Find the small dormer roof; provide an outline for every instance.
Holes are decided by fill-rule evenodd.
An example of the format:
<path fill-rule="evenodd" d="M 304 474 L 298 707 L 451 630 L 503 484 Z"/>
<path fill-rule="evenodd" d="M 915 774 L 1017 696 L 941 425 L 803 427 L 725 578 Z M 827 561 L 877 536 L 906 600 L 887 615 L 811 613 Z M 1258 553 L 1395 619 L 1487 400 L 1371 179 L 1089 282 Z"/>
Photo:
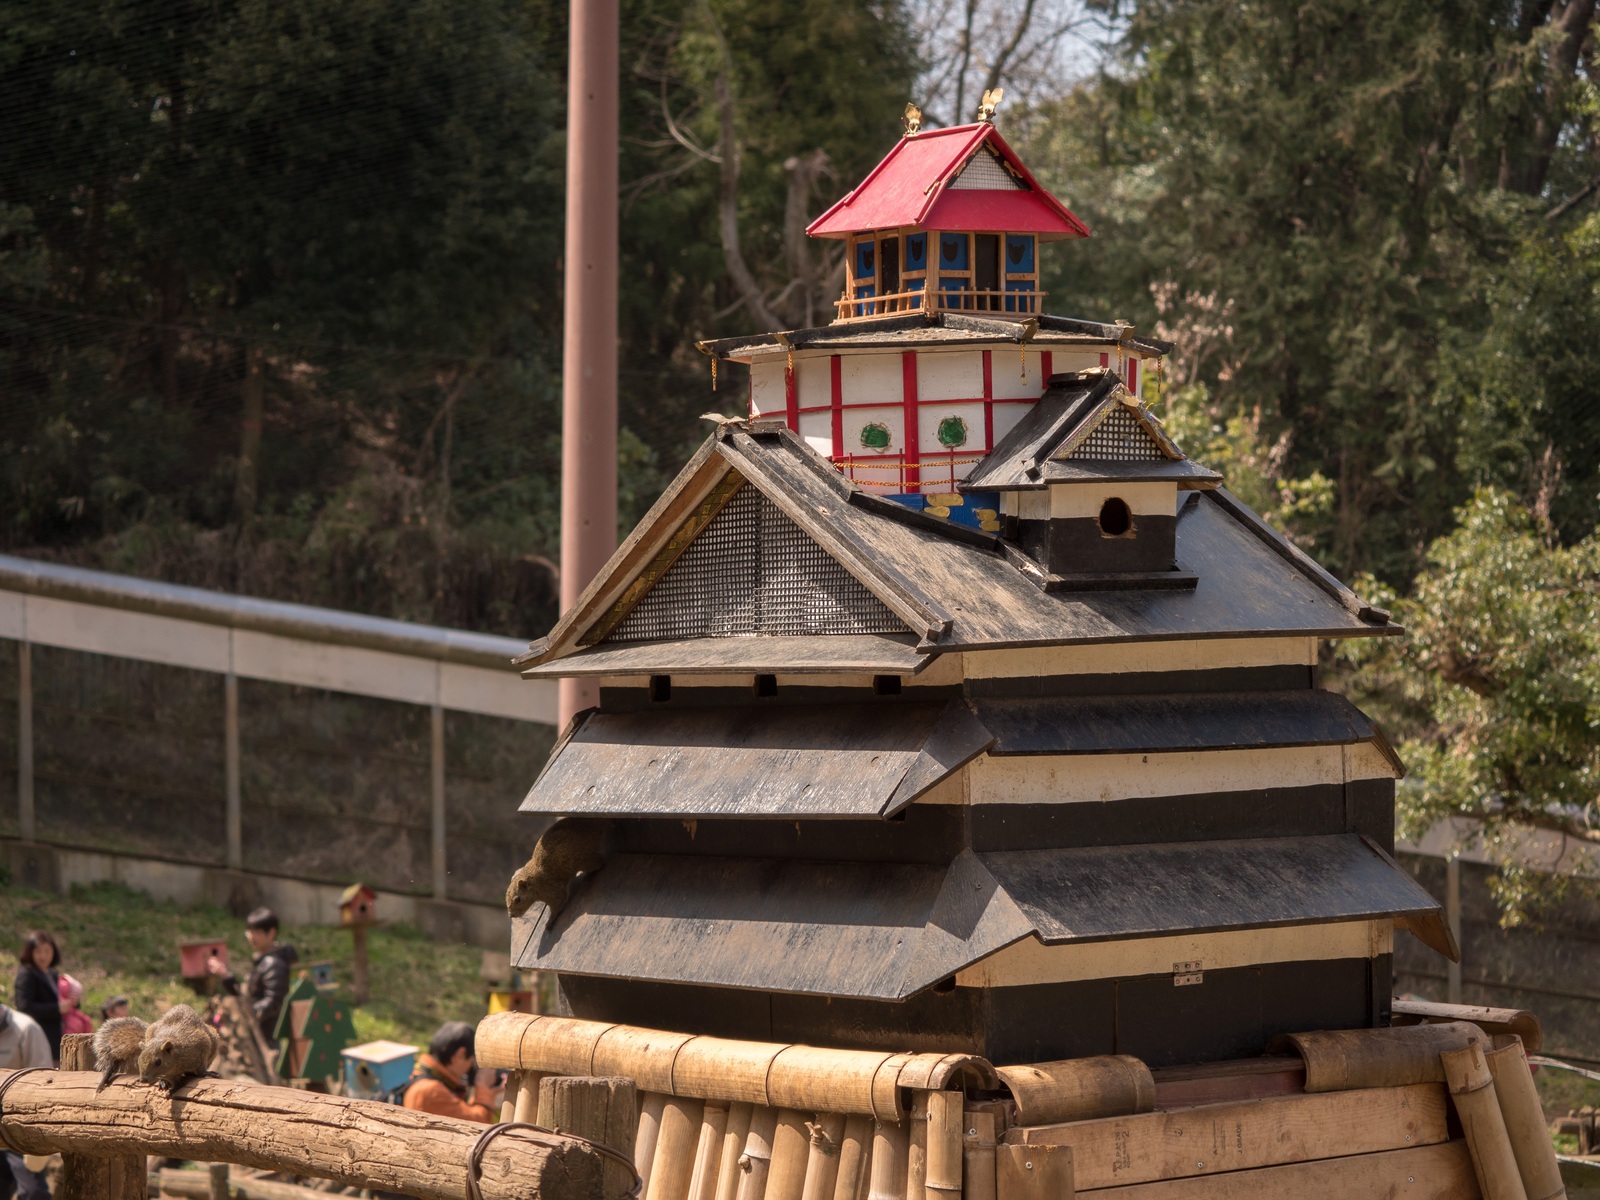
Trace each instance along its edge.
<path fill-rule="evenodd" d="M 806 229 L 811 237 L 836 238 L 874 230 L 915 227 L 955 232 L 1006 232 L 1035 235 L 1046 240 L 1087 237 L 1091 232 L 1077 217 L 1038 183 L 992 124 L 982 123 L 918 133 L 902 138 L 862 182 Z"/>
<path fill-rule="evenodd" d="M 1100 370 L 1051 376 L 1046 394 L 970 473 L 957 490 L 1009 490 L 1042 488 L 1051 484 L 1113 480 L 1122 482 L 1170 480 L 1185 488 L 1215 488 L 1223 479 L 1218 473 L 1188 459 L 1146 407 L 1128 391 L 1115 371 Z"/>

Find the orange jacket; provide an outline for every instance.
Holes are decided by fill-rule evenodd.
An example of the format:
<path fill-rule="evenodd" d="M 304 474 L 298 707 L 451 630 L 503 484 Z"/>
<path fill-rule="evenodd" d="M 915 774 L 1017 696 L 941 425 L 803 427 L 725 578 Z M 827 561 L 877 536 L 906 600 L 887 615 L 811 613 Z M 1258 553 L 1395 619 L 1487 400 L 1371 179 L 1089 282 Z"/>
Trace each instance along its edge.
<path fill-rule="evenodd" d="M 481 1123 L 492 1123 L 496 1116 L 486 1107 L 466 1100 L 467 1088 L 460 1079 L 430 1055 L 424 1054 L 420 1058 L 416 1077 L 406 1089 L 403 1100 L 403 1107 L 436 1115 L 461 1118 Z"/>

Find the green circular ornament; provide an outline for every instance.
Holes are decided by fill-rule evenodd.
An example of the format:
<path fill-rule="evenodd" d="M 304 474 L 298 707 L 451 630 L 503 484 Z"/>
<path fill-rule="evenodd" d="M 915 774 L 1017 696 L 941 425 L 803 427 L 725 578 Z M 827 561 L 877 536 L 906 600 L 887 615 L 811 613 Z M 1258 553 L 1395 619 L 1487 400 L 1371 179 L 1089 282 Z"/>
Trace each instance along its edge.
<path fill-rule="evenodd" d="M 891 441 L 891 436 L 889 428 L 881 422 L 871 422 L 862 427 L 859 435 L 861 444 L 865 448 L 875 450 L 883 450 L 889 448 Z"/>
<path fill-rule="evenodd" d="M 938 426 L 937 438 L 943 446 L 953 449 L 958 448 L 966 444 L 969 434 L 968 425 L 962 417 L 952 416 L 942 419 Z"/>

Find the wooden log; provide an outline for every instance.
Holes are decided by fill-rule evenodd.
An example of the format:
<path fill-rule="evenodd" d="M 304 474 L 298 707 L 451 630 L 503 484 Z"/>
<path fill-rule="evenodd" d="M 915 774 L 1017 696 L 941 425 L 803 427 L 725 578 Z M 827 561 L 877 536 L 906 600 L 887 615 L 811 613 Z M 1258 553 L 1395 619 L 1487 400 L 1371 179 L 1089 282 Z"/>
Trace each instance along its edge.
<path fill-rule="evenodd" d="M 1440 1054 L 1449 1089 L 1461 1122 L 1483 1200 L 1527 1200 L 1490 1071 L 1486 1060 L 1484 1043 L 1479 1039 L 1458 1050 L 1447 1050 Z"/>
<path fill-rule="evenodd" d="M 668 1096 L 662 1109 L 652 1168 L 645 1200 L 687 1200 L 691 1181 L 704 1111 L 704 1102 Z"/>
<path fill-rule="evenodd" d="M 143 1200 L 147 1193 L 146 1165 L 144 1155 L 88 1156 L 63 1155 L 62 1173 L 57 1200 Z M 95 1067 L 91 1034 L 69 1034 L 62 1037 L 61 1062 L 63 1071 L 93 1071 Z"/>
<path fill-rule="evenodd" d="M 209 1164 L 207 1169 L 208 1175 L 208 1182 L 209 1200 L 230 1200 L 229 1185 L 229 1178 L 230 1172 L 228 1164 L 224 1163 Z"/>
<path fill-rule="evenodd" d="M 962 1194 L 964 1119 L 965 1093 L 949 1091 L 929 1092 L 927 1099 L 925 1188 L 925 1200 L 956 1200 Z"/>
<path fill-rule="evenodd" d="M 297 1185 L 265 1180 L 232 1178 L 228 1182 L 230 1200 L 328 1200 L 329 1193 Z M 165 1168 L 160 1171 L 158 1177 L 161 1194 L 183 1200 L 209 1200 L 212 1194 L 210 1174 L 192 1170 Z"/>
<path fill-rule="evenodd" d="M 719 1161 L 715 1200 L 737 1200 L 744 1174 L 741 1164 L 755 1107 L 747 1103 L 735 1103 L 730 1106 Z"/>
<path fill-rule="evenodd" d="M 1305 1089 L 1308 1093 L 1378 1087 L 1396 1087 L 1445 1081 L 1440 1053 L 1459 1049 L 1483 1034 L 1475 1025 L 1459 1022 L 1383 1029 L 1361 1029 L 1299 1033 L 1275 1039 L 1268 1049 L 1291 1048 L 1302 1056 L 1306 1071 Z"/>
<path fill-rule="evenodd" d="M 590 1139 L 630 1159 L 636 1141 L 638 1113 L 637 1088 L 632 1080 L 620 1077 L 547 1077 L 538 1080 L 536 1124 L 558 1133 L 568 1133 Z M 634 1184 L 633 1173 L 622 1164 L 606 1157 L 602 1187 L 606 1196 L 626 1194 Z"/>
<path fill-rule="evenodd" d="M 704 1106 L 689 1189 L 689 1200 L 716 1200 L 724 1139 L 729 1119 L 729 1105 L 709 1100 Z"/>
<path fill-rule="evenodd" d="M 1549 1131 L 1544 1120 L 1541 1102 L 1519 1038 L 1515 1035 L 1501 1035 L 1494 1040 L 1506 1042 L 1485 1055 L 1524 1189 L 1529 1200 L 1559 1200 L 1567 1195 Z"/>
<path fill-rule="evenodd" d="M 1014 1144 L 998 1146 L 996 1152 L 996 1192 L 1005 1200 L 1071 1200 L 1076 1194 L 1074 1176 L 1075 1152 L 1072 1147 L 1061 1145 L 1026 1145 Z"/>
<path fill-rule="evenodd" d="M 170 1093 L 134 1082 L 116 1082 L 97 1094 L 98 1076 L 91 1072 L 30 1072 L 7 1086 L 4 1096 L 5 1124 L 8 1140 L 24 1154 L 150 1155 L 200 1161 L 224 1161 L 265 1170 L 329 1178 L 347 1186 L 403 1193 L 424 1200 L 463 1200 L 469 1159 L 485 1127 L 478 1123 L 423 1113 L 383 1102 L 326 1095 L 235 1080 L 195 1079 Z M 588 1200 L 602 1193 L 602 1156 L 584 1145 L 513 1129 L 495 1138 L 482 1149 L 480 1186 L 484 1200 Z M 0 1086 L 17 1072 L 0 1072 Z"/>
<path fill-rule="evenodd" d="M 1542 1046 L 1542 1025 L 1537 1015 L 1527 1010 L 1453 1004 L 1442 1002 L 1397 998 L 1392 1003 L 1392 1024 L 1398 1026 L 1426 1023 L 1445 1023 L 1463 1021 L 1476 1025 L 1488 1033 L 1520 1036 L 1526 1054 L 1537 1054 Z"/>
<path fill-rule="evenodd" d="M 874 1131 L 870 1165 L 868 1200 L 905 1200 L 908 1174 L 909 1140 L 909 1122 L 900 1123 L 877 1120 L 874 1124 Z"/>
<path fill-rule="evenodd" d="M 858 1114 L 846 1118 L 841 1140 L 837 1172 L 832 1200 L 864 1200 L 872 1141 L 872 1119 Z"/>
<path fill-rule="evenodd" d="M 633 1157 L 635 1166 L 641 1178 L 640 1189 L 641 1200 L 648 1195 L 650 1177 L 652 1173 L 662 1117 L 668 1097 L 660 1092 L 645 1092 L 642 1098 Z"/>
<path fill-rule="evenodd" d="M 963 1200 L 996 1200 L 997 1193 L 996 1172 L 997 1120 L 995 1112 L 978 1109 L 967 1112 L 963 1143 Z"/>
<path fill-rule="evenodd" d="M 927 1131 L 929 1092 L 918 1091 L 913 1094 L 908 1118 L 907 1172 L 905 1194 L 908 1200 L 923 1200 L 926 1187 Z"/>
<path fill-rule="evenodd" d="M 1007 1144 L 1071 1144 L 1075 1150 L 1077 1185 L 1081 1191 L 1192 1176 L 1207 1176 L 1296 1162 L 1439 1143 L 1448 1139 L 1448 1113 L 1445 1088 L 1438 1084 L 1305 1095 L 1110 1118 L 1061 1125 L 1011 1128 L 1002 1137 Z"/>
<path fill-rule="evenodd" d="M 743 1174 L 737 1193 L 737 1200 L 765 1200 L 773 1150 L 773 1142 L 778 1116 L 777 1110 L 767 1107 L 753 1108 L 744 1149 L 739 1159 L 739 1167 Z"/>
<path fill-rule="evenodd" d="M 1481 1200 L 1466 1143 L 1458 1140 L 1432 1146 L 1306 1162 L 1222 1175 L 1169 1180 L 1108 1189 L 1078 1190 L 1077 1196 L 1108 1200 L 1279 1200 L 1302 1198 L 1309 1200 L 1363 1200 L 1380 1197 L 1390 1200 Z"/>
<path fill-rule="evenodd" d="M 1027 1125 L 1048 1124 L 1151 1111 L 1155 1103 L 1155 1082 L 1149 1068 L 1137 1058 L 1122 1055 L 1085 1058 L 997 1068 L 997 1074 L 1012 1094 L 1016 1123 Z"/>
<path fill-rule="evenodd" d="M 809 1151 L 801 1200 L 833 1200 L 838 1177 L 846 1119 L 843 1114 L 819 1113 L 815 1122 L 809 1125 Z"/>
<path fill-rule="evenodd" d="M 771 1167 L 766 1192 L 767 1200 L 802 1200 L 810 1149 L 810 1138 L 806 1114 L 791 1109 L 779 1110 L 774 1133 Z"/>

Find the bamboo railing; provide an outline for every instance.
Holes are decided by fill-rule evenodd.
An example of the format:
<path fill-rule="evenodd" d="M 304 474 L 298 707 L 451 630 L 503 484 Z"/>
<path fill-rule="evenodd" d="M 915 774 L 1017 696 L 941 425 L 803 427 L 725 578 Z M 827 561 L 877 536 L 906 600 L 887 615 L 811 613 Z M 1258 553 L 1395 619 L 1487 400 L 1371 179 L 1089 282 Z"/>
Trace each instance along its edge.
<path fill-rule="evenodd" d="M 925 287 L 870 297 L 843 297 L 835 302 L 837 322 L 841 323 L 879 317 L 917 312 L 959 312 L 1006 318 L 1024 319 L 1042 312 L 1047 293 L 1035 290 L 1019 290 Z"/>

